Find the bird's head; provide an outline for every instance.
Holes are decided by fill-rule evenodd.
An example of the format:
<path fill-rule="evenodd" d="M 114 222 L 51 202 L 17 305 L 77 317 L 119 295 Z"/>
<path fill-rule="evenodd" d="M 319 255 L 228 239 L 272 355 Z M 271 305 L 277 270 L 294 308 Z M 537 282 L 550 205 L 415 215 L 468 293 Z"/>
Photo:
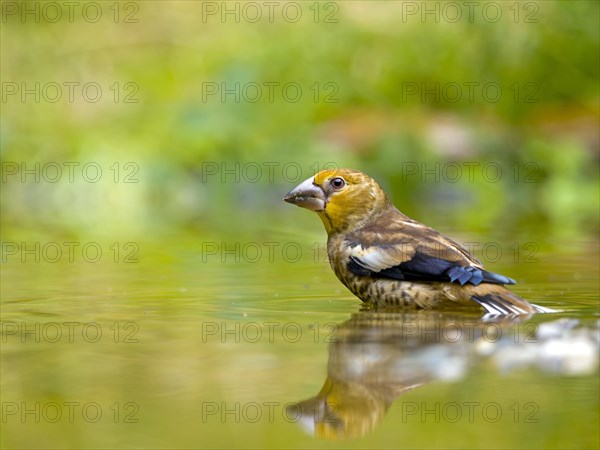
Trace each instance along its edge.
<path fill-rule="evenodd" d="M 316 212 L 322 220 L 328 234 L 353 230 L 359 227 L 372 217 L 385 209 L 390 203 L 385 193 L 375 180 L 363 173 L 349 169 L 335 169 L 322 171 L 298 185 L 285 196 L 285 201 Z"/>

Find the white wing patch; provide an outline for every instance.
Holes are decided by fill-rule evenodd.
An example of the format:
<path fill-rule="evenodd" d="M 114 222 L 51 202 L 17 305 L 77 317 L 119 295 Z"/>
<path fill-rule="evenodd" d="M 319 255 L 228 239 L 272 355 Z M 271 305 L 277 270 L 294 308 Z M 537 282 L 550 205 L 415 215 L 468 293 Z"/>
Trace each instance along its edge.
<path fill-rule="evenodd" d="M 382 270 L 396 266 L 403 262 L 402 253 L 392 248 L 390 250 L 374 247 L 362 247 L 362 245 L 358 245 L 354 247 L 347 246 L 347 255 L 354 258 L 358 264 L 365 268 L 374 272 L 378 272 Z M 413 256 L 407 254 L 408 258 L 409 259 Z"/>

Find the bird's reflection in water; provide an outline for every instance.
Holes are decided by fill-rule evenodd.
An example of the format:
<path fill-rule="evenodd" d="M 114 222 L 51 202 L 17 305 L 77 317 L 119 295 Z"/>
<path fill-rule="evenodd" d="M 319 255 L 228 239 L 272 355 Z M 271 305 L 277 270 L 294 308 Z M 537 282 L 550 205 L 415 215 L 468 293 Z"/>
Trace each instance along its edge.
<path fill-rule="evenodd" d="M 406 391 L 436 380 L 459 380 L 466 372 L 470 362 L 477 354 L 476 348 L 489 343 L 497 343 L 501 340 L 518 341 L 514 339 L 515 333 L 525 333 L 521 326 L 528 316 L 506 316 L 495 318 L 483 318 L 479 315 L 462 315 L 428 311 L 410 312 L 386 312 L 367 310 L 355 314 L 351 319 L 339 325 L 335 338 L 329 345 L 328 375 L 321 390 L 315 397 L 290 405 L 287 410 L 288 417 L 294 418 L 310 433 L 317 437 L 329 439 L 360 437 L 372 431 L 382 420 L 391 404 Z"/>

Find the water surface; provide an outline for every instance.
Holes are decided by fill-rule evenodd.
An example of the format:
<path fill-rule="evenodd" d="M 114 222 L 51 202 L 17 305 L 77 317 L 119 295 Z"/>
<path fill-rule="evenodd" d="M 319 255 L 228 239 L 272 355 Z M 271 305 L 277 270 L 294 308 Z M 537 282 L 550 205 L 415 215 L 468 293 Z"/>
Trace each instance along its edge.
<path fill-rule="evenodd" d="M 277 254 L 272 257 L 215 253 L 196 235 L 139 244 L 138 262 L 128 263 L 105 258 L 95 264 L 84 260 L 49 262 L 9 258 L 2 266 L 2 446 L 9 448 L 191 447 L 244 448 L 414 448 L 543 448 L 598 448 L 598 243 L 590 237 L 583 244 L 564 249 L 541 244 L 533 262 L 507 253 L 493 263 L 484 261 L 492 269 L 520 280 L 514 290 L 537 304 L 561 310 L 554 314 L 507 318 L 482 317 L 483 312 L 370 311 L 340 285 L 319 253 L 316 262 L 309 243 L 300 245 L 304 252 L 299 258 Z"/>

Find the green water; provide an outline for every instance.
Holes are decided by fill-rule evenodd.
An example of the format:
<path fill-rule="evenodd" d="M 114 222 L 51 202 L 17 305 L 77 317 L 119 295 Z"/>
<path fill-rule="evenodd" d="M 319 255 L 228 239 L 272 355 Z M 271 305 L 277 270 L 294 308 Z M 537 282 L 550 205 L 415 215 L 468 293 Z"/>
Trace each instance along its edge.
<path fill-rule="evenodd" d="M 599 316 L 598 173 L 598 1 L 414 2 L 392 1 L 228 2 L 156 0 L 113 2 L 1 2 L 0 37 L 1 116 L 0 121 L 0 386 L 1 392 L 0 447 L 7 448 L 599 448 L 598 323 Z M 517 279 L 514 291 L 537 304 L 559 310 L 556 314 L 498 319 L 467 312 L 367 311 L 336 279 L 325 260 L 323 228 L 317 217 L 281 201 L 286 192 L 323 168 L 350 167 L 374 176 L 402 212 L 471 247 L 489 270 Z"/>
<path fill-rule="evenodd" d="M 580 366 L 559 360 L 556 366 L 540 363 L 536 355 L 519 365 L 525 354 L 535 353 L 543 343 L 535 336 L 541 324 L 563 318 L 578 319 L 577 328 L 589 331 L 592 341 L 598 313 L 597 241 L 589 239 L 570 249 L 541 247 L 534 262 L 515 261 L 506 253 L 493 267 L 520 280 L 514 291 L 541 305 L 561 309 L 559 313 L 526 318 L 483 321 L 479 313 L 361 311 L 361 304 L 338 283 L 326 264 L 305 251 L 297 261 L 291 255 L 256 258 L 249 253 L 215 252 L 197 237 L 187 236 L 140 244 L 133 262 L 125 263 L 108 251 L 96 264 L 79 257 L 52 262 L 4 255 L 2 282 L 2 447 L 7 448 L 169 448 L 390 448 L 394 447 L 461 448 L 598 448 L 598 359 Z"/>

